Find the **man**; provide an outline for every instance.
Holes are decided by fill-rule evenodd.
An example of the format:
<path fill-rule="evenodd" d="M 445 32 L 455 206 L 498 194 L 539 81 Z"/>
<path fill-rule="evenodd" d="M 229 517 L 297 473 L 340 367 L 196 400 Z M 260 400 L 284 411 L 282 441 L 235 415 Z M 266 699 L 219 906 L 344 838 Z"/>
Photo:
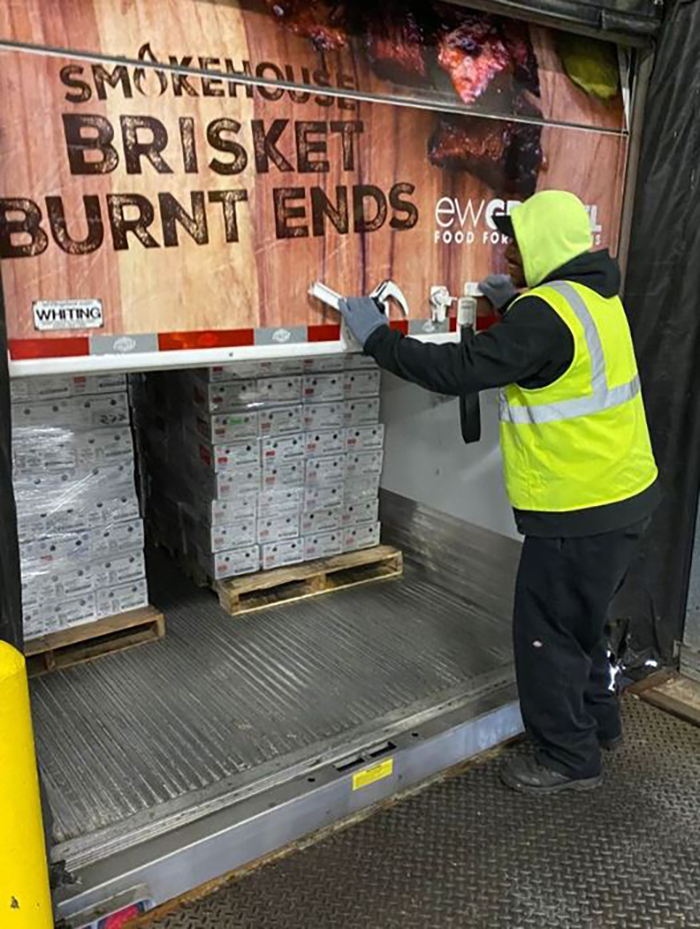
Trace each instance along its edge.
<path fill-rule="evenodd" d="M 534 749 L 533 756 L 513 758 L 503 770 L 503 781 L 513 788 L 540 794 L 596 788 L 601 782 L 601 748 L 612 749 L 622 740 L 622 729 L 607 656 L 607 613 L 659 498 L 657 470 L 650 442 L 629 326 L 619 296 L 620 272 L 607 251 L 594 252 L 589 217 L 583 203 L 570 193 L 541 191 L 496 223 L 511 240 L 507 253 L 510 275 L 488 277 L 480 288 L 502 314 L 500 323 L 461 344 L 427 345 L 388 329 L 386 318 L 369 297 L 342 302 L 341 314 L 366 351 L 383 368 L 407 380 L 443 394 L 461 395 L 490 388 L 503 388 L 500 400 L 501 440 L 506 485 L 520 532 L 525 536 L 515 593 L 514 620 L 515 663 L 523 718 Z"/>

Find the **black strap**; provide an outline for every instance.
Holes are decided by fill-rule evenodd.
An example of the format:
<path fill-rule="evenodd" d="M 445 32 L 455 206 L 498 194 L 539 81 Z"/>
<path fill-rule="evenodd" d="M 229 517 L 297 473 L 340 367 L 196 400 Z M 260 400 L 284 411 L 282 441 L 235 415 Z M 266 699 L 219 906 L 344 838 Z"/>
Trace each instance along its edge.
<path fill-rule="evenodd" d="M 11 409 L 5 317 L 1 281 L 0 283 L 0 639 L 21 650 L 23 646 L 19 548 L 15 501 L 12 480 Z"/>
<path fill-rule="evenodd" d="M 471 444 L 477 442 L 481 439 L 481 424 L 479 395 L 477 392 L 464 395 L 459 398 L 460 412 L 460 419 L 462 438 L 466 444 Z M 461 334 L 462 343 L 471 335 L 473 331 L 471 327 L 462 327 Z"/>

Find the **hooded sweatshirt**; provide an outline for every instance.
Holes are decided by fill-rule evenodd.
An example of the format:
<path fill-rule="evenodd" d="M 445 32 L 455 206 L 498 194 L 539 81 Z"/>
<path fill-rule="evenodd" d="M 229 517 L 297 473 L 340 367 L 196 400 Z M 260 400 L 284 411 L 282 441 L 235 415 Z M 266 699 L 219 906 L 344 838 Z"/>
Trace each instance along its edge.
<path fill-rule="evenodd" d="M 458 396 L 515 383 L 528 390 L 549 386 L 567 371 L 573 361 L 574 343 L 570 330 L 552 307 L 540 298 L 526 295 L 517 300 L 498 323 L 485 332 L 471 335 L 461 343 L 426 344 L 385 327 L 376 330 L 367 341 L 365 352 L 373 357 L 381 367 L 404 379 L 441 394 Z M 530 288 L 550 281 L 568 281 L 586 286 L 607 299 L 619 294 L 621 278 L 618 263 L 605 251 L 577 253 L 586 242 L 562 233 L 550 235 L 540 252 L 536 249 L 537 238 L 524 209 L 523 222 L 517 220 L 518 209 L 512 214 L 515 233 L 521 251 L 527 281 Z M 515 511 L 516 524 L 523 535 L 553 538 L 580 537 L 625 529 L 650 517 L 658 504 L 660 495 L 657 482 L 643 493 L 622 502 L 570 512 Z"/>

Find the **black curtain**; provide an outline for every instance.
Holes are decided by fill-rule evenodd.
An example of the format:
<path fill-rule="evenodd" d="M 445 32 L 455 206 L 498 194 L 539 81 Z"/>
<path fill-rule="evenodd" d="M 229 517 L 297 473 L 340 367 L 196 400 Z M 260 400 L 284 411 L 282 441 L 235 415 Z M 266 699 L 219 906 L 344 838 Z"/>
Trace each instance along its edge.
<path fill-rule="evenodd" d="M 21 649 L 23 645 L 21 609 L 21 593 L 20 570 L 15 501 L 12 483 L 11 416 L 5 316 L 2 298 L 2 287 L 0 281 L 0 638 Z"/>
<path fill-rule="evenodd" d="M 672 662 L 674 642 L 682 638 L 700 482 L 700 65 L 700 2 L 674 2 L 669 6 L 658 45 L 646 111 L 625 300 L 634 335 L 649 421 L 666 497 L 648 532 L 641 554 L 616 605 L 616 615 L 628 621 L 631 634 L 628 663 L 642 665 L 650 657 Z"/>

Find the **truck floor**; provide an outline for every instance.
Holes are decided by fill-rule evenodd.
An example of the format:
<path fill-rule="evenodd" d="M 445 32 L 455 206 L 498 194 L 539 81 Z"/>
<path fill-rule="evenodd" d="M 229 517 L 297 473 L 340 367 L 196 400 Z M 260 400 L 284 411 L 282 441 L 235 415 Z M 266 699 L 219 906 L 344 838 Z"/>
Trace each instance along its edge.
<path fill-rule="evenodd" d="M 170 915 L 148 923 L 149 929 L 299 929 L 346 926 L 371 929 L 431 929 L 441 927 L 490 929 L 700 929 L 700 730 L 631 698 L 625 701 L 627 744 L 606 761 L 606 784 L 597 792 L 536 799 L 507 791 L 499 782 L 500 757 L 472 764 L 463 774 L 445 780 L 318 843 L 256 869 L 200 901 L 184 905 Z M 521 745 L 505 751 L 525 751 Z"/>
<path fill-rule="evenodd" d="M 74 869 L 178 826 L 229 803 L 238 794 L 287 775 L 326 753 L 342 756 L 352 744 L 412 714 L 429 710 L 454 696 L 475 693 L 495 677 L 512 676 L 509 622 L 511 584 L 502 584 L 489 602 L 479 607 L 431 581 L 430 574 L 408 565 L 403 581 L 381 583 L 238 618 L 225 615 L 211 591 L 196 589 L 165 556 L 157 552 L 148 565 L 152 601 L 167 614 L 167 632 L 165 640 L 34 681 L 33 701 L 39 757 L 54 814 L 55 857 Z"/>

